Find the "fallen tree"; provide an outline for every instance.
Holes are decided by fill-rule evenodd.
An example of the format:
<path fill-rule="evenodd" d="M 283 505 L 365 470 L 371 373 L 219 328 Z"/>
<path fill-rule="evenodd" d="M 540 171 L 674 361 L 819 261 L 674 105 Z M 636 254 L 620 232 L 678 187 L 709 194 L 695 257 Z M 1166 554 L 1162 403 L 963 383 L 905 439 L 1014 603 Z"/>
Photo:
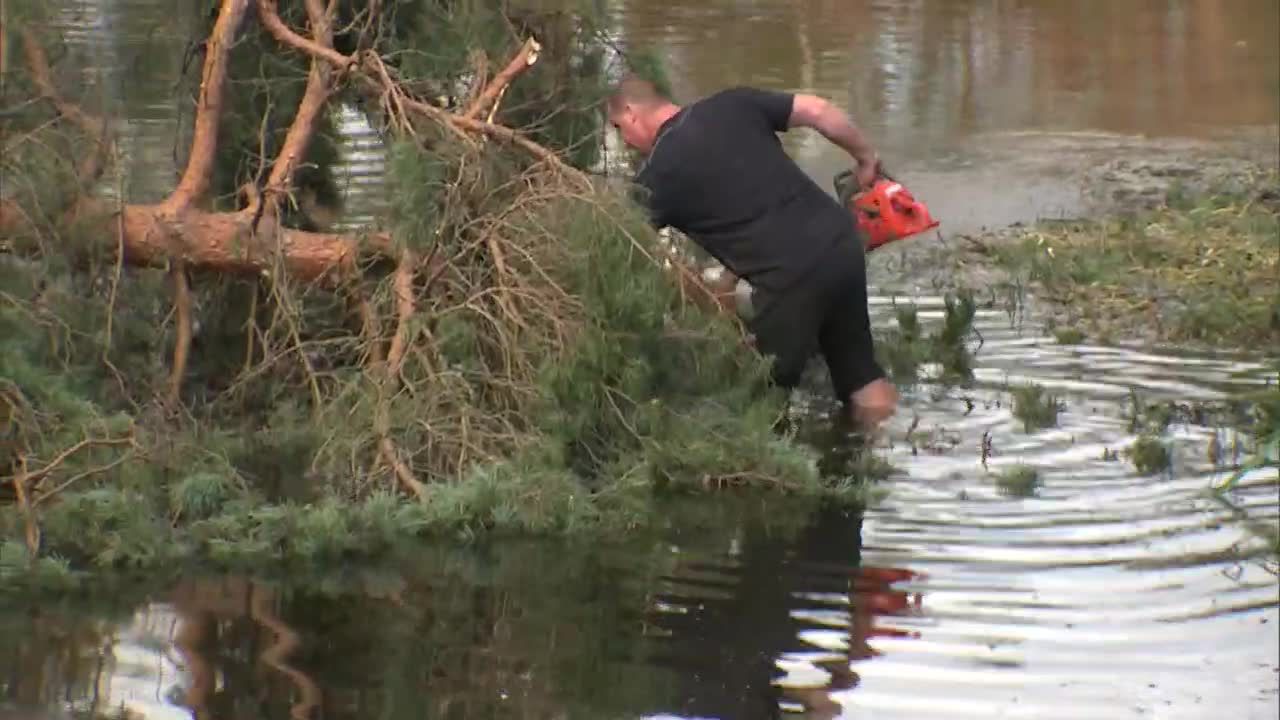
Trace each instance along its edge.
<path fill-rule="evenodd" d="M 641 522 L 637 501 L 656 488 L 752 485 L 812 494 L 850 491 L 850 482 L 820 483 L 809 456 L 773 432 L 782 398 L 763 390 L 765 362 L 741 351 L 743 337 L 731 313 L 706 312 L 725 303 L 654 242 L 654 234 L 624 194 L 570 162 L 574 146 L 549 147 L 501 121 L 507 91 L 546 59 L 561 64 L 536 37 L 507 37 L 508 59 L 492 77 L 478 69 L 460 107 L 432 103 L 410 89 L 423 82 L 387 62 L 397 49 L 379 2 L 222 0 L 205 43 L 189 152 L 175 189 L 160 203 L 140 205 L 91 195 L 114 157 L 107 123 L 61 93 L 30 15 L 0 32 L 7 44 L 21 42 L 30 116 L 7 119 L 5 174 L 20 179 L 0 201 L 0 239 L 11 257 L 46 268 L 34 274 L 12 264 L 0 277 L 0 324 L 14 339 L 0 355 L 0 455 L 14 495 L 0 526 L 22 537 L 30 552 L 50 551 L 76 562 L 135 562 L 191 554 L 223 560 L 372 551 L 389 536 L 445 528 L 567 529 Z M 338 97 L 358 98 L 387 122 L 390 157 L 387 190 L 393 210 L 382 225 L 351 234 L 298 228 L 298 178 L 327 107 Z M 231 105 L 225 78 L 239 38 L 254 26 L 276 40 L 275 52 L 306 59 L 307 79 L 277 153 L 261 159 L 227 211 L 211 195 Z M 55 132 L 84 159 L 50 169 L 41 164 Z M 167 286 L 167 306 L 156 302 L 159 285 Z M 562 88 L 543 100 L 562 105 Z M 268 146 L 267 115 L 258 145 Z"/>

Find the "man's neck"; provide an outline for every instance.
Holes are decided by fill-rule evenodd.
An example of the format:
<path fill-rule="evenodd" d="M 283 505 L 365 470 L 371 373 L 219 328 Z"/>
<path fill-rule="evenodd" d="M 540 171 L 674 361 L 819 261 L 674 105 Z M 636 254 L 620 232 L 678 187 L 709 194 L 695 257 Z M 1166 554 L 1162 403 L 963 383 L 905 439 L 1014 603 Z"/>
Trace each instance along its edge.
<path fill-rule="evenodd" d="M 655 110 L 654 115 L 655 131 L 659 129 L 681 110 L 681 106 L 671 103 L 666 103 Z"/>

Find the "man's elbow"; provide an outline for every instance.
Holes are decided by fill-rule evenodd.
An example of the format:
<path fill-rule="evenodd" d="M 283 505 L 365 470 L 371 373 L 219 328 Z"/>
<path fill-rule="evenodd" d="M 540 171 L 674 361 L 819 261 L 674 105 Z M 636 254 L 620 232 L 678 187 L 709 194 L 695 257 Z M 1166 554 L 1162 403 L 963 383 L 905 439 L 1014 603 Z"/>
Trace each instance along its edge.
<path fill-rule="evenodd" d="M 839 114 L 839 110 L 829 101 L 822 97 L 804 93 L 799 93 L 794 96 L 792 112 L 789 123 L 790 128 L 803 127 L 818 129 L 830 124 L 832 116 Z"/>

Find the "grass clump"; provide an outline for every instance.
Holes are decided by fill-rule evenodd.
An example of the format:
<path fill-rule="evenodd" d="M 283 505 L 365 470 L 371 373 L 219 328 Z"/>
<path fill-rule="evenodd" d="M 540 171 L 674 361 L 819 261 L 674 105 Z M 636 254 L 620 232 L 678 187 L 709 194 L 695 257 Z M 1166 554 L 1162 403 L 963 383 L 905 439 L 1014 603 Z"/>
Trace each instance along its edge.
<path fill-rule="evenodd" d="M 876 332 L 876 350 L 878 359 L 895 382 L 905 385 L 914 382 L 919 378 L 919 365 L 927 363 L 937 363 L 941 368 L 940 380 L 945 383 L 963 383 L 972 379 L 973 355 L 966 342 L 974 330 L 973 326 L 977 305 L 971 291 L 963 290 L 947 294 L 944 300 L 944 316 L 941 324 L 926 336 L 919 319 L 917 307 L 911 303 L 895 308 L 896 328 Z"/>
<path fill-rule="evenodd" d="M 1031 466 L 1019 464 L 1003 470 L 996 475 L 996 484 L 1002 494 L 1013 497 L 1030 497 L 1040 487 L 1041 481 L 1040 475 L 1037 469 Z"/>
<path fill-rule="evenodd" d="M 1041 223 L 1021 234 L 1019 241 L 994 246 L 994 259 L 1009 270 L 1039 285 L 1045 298 L 1063 315 L 1095 336 L 1146 333 L 1154 341 L 1271 348 L 1280 343 L 1280 211 L 1279 174 L 1261 171 L 1246 191 L 1223 190 L 1170 203 L 1139 214 L 1090 221 Z"/>
<path fill-rule="evenodd" d="M 1169 448 L 1156 436 L 1145 434 L 1138 437 L 1130 447 L 1125 450 L 1125 454 L 1129 457 L 1135 468 L 1141 475 L 1155 475 L 1163 472 L 1171 467 L 1172 459 Z"/>
<path fill-rule="evenodd" d="M 1052 330 L 1057 343 L 1067 345 L 1078 344 L 1084 340 L 1085 336 L 1084 332 L 1077 328 L 1073 327 L 1062 327 Z"/>
<path fill-rule="evenodd" d="M 1057 425 L 1059 412 L 1062 408 L 1061 400 L 1055 395 L 1046 391 L 1044 387 L 1034 382 L 1011 390 L 1014 417 L 1021 421 L 1025 432 L 1032 432 L 1036 430 L 1050 428 Z"/>

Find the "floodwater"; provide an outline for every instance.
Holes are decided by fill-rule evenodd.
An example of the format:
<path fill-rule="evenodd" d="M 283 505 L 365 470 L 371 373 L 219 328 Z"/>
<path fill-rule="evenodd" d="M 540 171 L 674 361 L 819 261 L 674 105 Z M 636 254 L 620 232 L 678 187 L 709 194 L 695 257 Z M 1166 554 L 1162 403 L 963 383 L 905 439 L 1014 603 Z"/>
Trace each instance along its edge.
<path fill-rule="evenodd" d="M 978 312 L 973 383 L 954 388 L 928 378 L 903 388 L 903 408 L 879 451 L 900 469 L 865 514 L 716 498 L 670 509 L 666 528 L 617 546 L 534 544 L 423 547 L 389 569 L 346 568 L 308 579 L 189 578 L 173 586 L 106 588 L 93 602 L 10 610 L 0 622 L 0 717 L 60 717 L 125 708 L 136 718 L 770 718 L 791 713 L 810 718 L 1275 718 L 1280 712 L 1280 587 L 1254 526 L 1275 532 L 1280 521 L 1280 478 L 1274 470 L 1246 474 L 1226 506 L 1205 492 L 1229 472 L 1231 440 L 1210 417 L 1181 413 L 1162 437 L 1175 451 L 1170 471 L 1145 477 L 1119 451 L 1131 444 L 1130 398 L 1193 407 L 1278 380 L 1263 357 L 1056 343 L 1024 307 L 996 301 Z M 1072 173 L 1124 150 L 1213 147 L 1242 133 L 1272 133 L 1280 118 L 1280 3 L 1275 0 L 697 0 L 608 2 L 619 40 L 658 44 L 671 61 L 677 93 L 687 99 L 740 82 L 828 94 L 864 124 L 889 164 L 941 216 L 946 234 L 1080 209 Z M 130 197 L 154 201 L 172 187 L 178 123 L 173 85 L 192 20 L 161 1 L 56 2 L 82 67 L 108 69 L 102 91 L 122 112 Z M 1065 406 L 1056 428 L 1028 433 L 1011 415 L 1009 388 L 1031 380 L 1062 394 Z M 354 215 L 376 209 L 378 148 L 352 117 L 348 143 Z M 891 326 L 894 302 L 915 301 L 926 330 L 942 316 L 942 298 L 914 293 L 909 284 L 872 287 L 874 323 Z M 814 136 L 797 135 L 787 147 L 824 184 L 844 161 Z M 1038 467 L 1043 484 L 1032 498 L 1006 497 L 991 474 L 1016 462 Z M 871 257 L 872 269 L 894 260 L 888 248 Z M 1208 458 L 1215 433 L 1228 457 Z"/>

